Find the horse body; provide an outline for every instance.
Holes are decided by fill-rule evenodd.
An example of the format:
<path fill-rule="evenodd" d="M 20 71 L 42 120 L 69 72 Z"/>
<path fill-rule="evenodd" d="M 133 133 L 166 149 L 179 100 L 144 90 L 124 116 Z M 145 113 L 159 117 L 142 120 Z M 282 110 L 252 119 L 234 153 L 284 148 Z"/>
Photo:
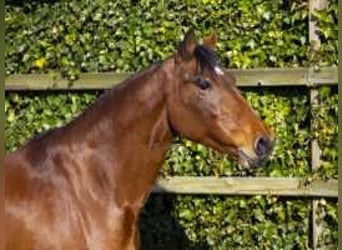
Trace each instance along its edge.
<path fill-rule="evenodd" d="M 6 204 L 7 232 L 10 237 L 6 237 L 8 249 L 18 249 L 18 244 L 22 244 L 26 250 L 31 243 L 33 249 L 135 249 L 138 234 L 137 219 L 139 212 L 157 175 L 172 137 L 166 115 L 165 96 L 161 94 L 164 90 L 165 74 L 160 70 L 152 75 L 153 79 L 144 79 L 149 71 L 128 81 L 118 88 L 111 90 L 97 101 L 93 107 L 66 127 L 59 128 L 40 138 L 34 139 L 21 149 L 6 158 L 6 187 Z M 25 237 L 25 244 L 18 241 L 18 237 Z M 105 114 L 96 112 L 101 107 Z M 162 65 L 156 65 L 151 70 L 162 67 Z M 19 234 L 10 232 L 20 230 Z M 115 105 L 108 100 L 115 100 Z"/>
<path fill-rule="evenodd" d="M 208 72 L 204 75 L 219 87 L 218 93 L 199 90 L 191 81 L 195 81 L 202 88 L 204 78 L 199 82 L 197 75 L 197 62 L 201 55 L 195 60 L 188 60 L 186 53 L 194 54 L 194 46 L 190 38 L 186 36 L 177 54 L 161 63 L 156 64 L 127 80 L 120 85 L 106 92 L 87 110 L 68 125 L 58 128 L 32 140 L 19 150 L 7 156 L 5 160 L 5 177 L 6 249 L 109 249 L 122 250 L 139 248 L 138 216 L 157 176 L 173 137 L 176 133 L 232 155 L 246 164 L 258 161 L 269 154 L 273 137 L 271 133 L 244 101 L 233 85 L 226 84 L 233 79 L 229 76 L 211 76 Z M 189 73 L 196 74 L 195 80 L 189 80 Z M 237 110 L 233 111 L 232 104 Z M 233 125 L 234 118 L 237 123 Z"/>

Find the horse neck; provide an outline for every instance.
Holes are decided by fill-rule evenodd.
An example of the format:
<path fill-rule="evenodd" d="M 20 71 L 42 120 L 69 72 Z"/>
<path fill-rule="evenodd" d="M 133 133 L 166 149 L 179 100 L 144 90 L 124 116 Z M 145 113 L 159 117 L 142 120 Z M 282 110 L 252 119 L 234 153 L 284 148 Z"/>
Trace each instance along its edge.
<path fill-rule="evenodd" d="M 87 132 L 85 138 L 75 144 L 79 155 L 89 151 L 88 157 L 83 158 L 87 171 L 93 185 L 92 192 L 102 196 L 106 194 L 112 198 L 116 204 L 128 204 L 141 206 L 150 190 L 157 176 L 172 138 L 171 130 L 168 124 L 165 87 L 168 82 L 168 77 L 165 73 L 163 64 L 152 67 L 127 81 L 120 86 L 111 90 L 97 101 L 87 114 L 74 123 L 75 133 L 81 129 Z M 84 146 L 83 150 L 79 151 L 80 143 Z"/>

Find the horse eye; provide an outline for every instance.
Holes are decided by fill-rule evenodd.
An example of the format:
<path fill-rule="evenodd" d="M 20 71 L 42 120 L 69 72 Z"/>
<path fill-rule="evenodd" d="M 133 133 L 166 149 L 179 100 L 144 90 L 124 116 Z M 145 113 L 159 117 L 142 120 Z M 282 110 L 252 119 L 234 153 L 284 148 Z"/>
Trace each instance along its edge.
<path fill-rule="evenodd" d="M 196 80 L 196 82 L 197 86 L 203 90 L 205 90 L 209 88 L 210 86 L 210 82 L 207 80 L 201 77 L 198 77 Z"/>

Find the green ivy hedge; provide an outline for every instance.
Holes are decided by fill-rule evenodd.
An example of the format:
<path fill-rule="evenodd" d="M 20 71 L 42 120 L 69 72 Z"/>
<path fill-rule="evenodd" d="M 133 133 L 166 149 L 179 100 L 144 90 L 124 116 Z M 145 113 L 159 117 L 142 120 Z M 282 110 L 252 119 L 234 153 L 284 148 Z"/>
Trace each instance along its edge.
<path fill-rule="evenodd" d="M 152 196 L 149 201 L 142 216 L 141 227 L 143 238 L 143 249 L 155 250 L 160 249 L 229 249 L 307 249 L 309 230 L 308 224 L 309 212 L 306 200 L 300 201 L 286 198 L 266 197 L 256 196 L 252 198 L 240 197 L 202 196 L 169 196 Z"/>
<path fill-rule="evenodd" d="M 318 50 L 311 53 L 311 59 L 310 57 L 311 64 L 322 66 L 338 65 L 338 14 L 337 16 L 338 8 L 338 0 L 328 0 L 327 3 L 327 7 L 319 11 L 316 11 L 314 15 L 314 20 L 316 20 L 319 29 L 318 31 L 318 35 L 321 42 L 321 45 Z"/>
<path fill-rule="evenodd" d="M 219 36 L 218 53 L 224 67 L 237 68 L 270 67 L 293 67 L 313 65 L 337 65 L 337 31 L 335 24 L 337 17 L 337 0 L 328 1 L 328 9 L 317 13 L 316 17 L 321 30 L 322 48 L 313 54 L 308 41 L 308 4 L 304 1 L 268 1 L 256 0 L 246 1 L 220 0 L 182 1 L 175 0 L 161 1 L 73 1 L 6 1 L 6 74 L 44 72 L 59 70 L 69 79 L 77 78 L 79 72 L 107 71 L 134 72 L 173 53 L 181 37 L 190 26 L 195 26 L 201 37 L 215 30 Z M 143 213 L 141 223 L 143 249 L 307 249 L 309 245 L 310 223 L 309 200 L 259 196 L 249 197 L 151 195 Z M 258 176 L 306 176 L 310 174 L 310 141 L 316 138 L 322 151 L 322 165 L 314 174 L 318 178 L 337 178 L 337 87 L 324 87 L 319 89 L 319 95 L 310 112 L 308 88 L 265 88 L 261 89 L 245 88 L 244 93 L 247 99 L 277 134 L 277 144 L 271 159 L 252 174 Z M 47 129 L 64 124 L 91 104 L 102 91 L 71 92 L 57 91 L 53 92 L 7 92 L 5 102 L 6 123 L 5 130 L 7 152 L 12 151 L 34 135 Z M 161 176 L 180 175 L 207 176 L 245 176 L 250 174 L 219 153 L 181 138 L 176 138 L 161 172 Z M 320 246 L 337 244 L 337 205 L 335 200 L 321 199 L 318 212 L 323 229 L 319 239 Z M 310 120 L 313 122 L 314 133 L 310 128 Z"/>
<path fill-rule="evenodd" d="M 25 1 L 20 5 L 6 4 L 6 74 L 21 73 L 31 73 L 56 69 L 61 71 L 67 76 L 74 78 L 81 71 L 128 71 L 133 72 L 148 65 L 153 61 L 165 58 L 173 52 L 181 37 L 189 27 L 194 26 L 200 34 L 205 35 L 212 31 L 217 32 L 220 38 L 218 49 L 225 66 L 241 68 L 249 68 L 259 66 L 277 67 L 282 66 L 302 66 L 308 64 L 308 10 L 307 3 L 299 0 L 289 2 L 279 1 L 262 1 L 258 0 L 248 1 L 180 1 L 176 0 L 160 1 L 123 1 L 118 2 L 99 1 L 55 1 L 53 4 L 39 1 Z"/>

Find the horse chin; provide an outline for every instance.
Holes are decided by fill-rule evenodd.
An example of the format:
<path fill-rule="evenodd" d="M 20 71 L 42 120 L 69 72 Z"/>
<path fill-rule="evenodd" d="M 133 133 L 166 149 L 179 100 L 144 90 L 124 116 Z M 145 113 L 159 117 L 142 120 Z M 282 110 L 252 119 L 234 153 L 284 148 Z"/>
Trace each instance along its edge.
<path fill-rule="evenodd" d="M 237 161 L 240 165 L 241 165 L 246 169 L 251 169 L 252 166 L 251 165 L 248 160 L 244 159 L 246 158 L 239 157 Z"/>
<path fill-rule="evenodd" d="M 228 144 L 220 143 L 222 144 L 217 143 L 213 143 L 212 141 L 207 142 L 203 143 L 205 145 L 217 150 L 218 151 L 222 153 L 226 154 L 233 160 L 234 160 L 240 164 L 246 169 L 250 169 L 256 166 L 260 163 L 260 159 L 254 159 L 248 156 L 248 154 L 242 149 L 244 148 L 240 148 L 230 145 L 232 144 Z"/>
<path fill-rule="evenodd" d="M 244 168 L 249 169 L 256 167 L 260 162 L 258 159 L 254 159 L 250 157 L 241 149 L 240 149 L 238 150 L 237 151 L 237 159 L 238 163 L 242 165 Z"/>
<path fill-rule="evenodd" d="M 253 160 L 246 155 L 242 150 L 236 148 L 232 149 L 232 147 L 229 147 L 225 149 L 227 150 L 221 150 L 221 152 L 223 152 L 227 154 L 231 159 L 235 161 L 241 165 L 246 169 L 249 169 L 253 167 L 254 165 L 254 164 Z"/>

